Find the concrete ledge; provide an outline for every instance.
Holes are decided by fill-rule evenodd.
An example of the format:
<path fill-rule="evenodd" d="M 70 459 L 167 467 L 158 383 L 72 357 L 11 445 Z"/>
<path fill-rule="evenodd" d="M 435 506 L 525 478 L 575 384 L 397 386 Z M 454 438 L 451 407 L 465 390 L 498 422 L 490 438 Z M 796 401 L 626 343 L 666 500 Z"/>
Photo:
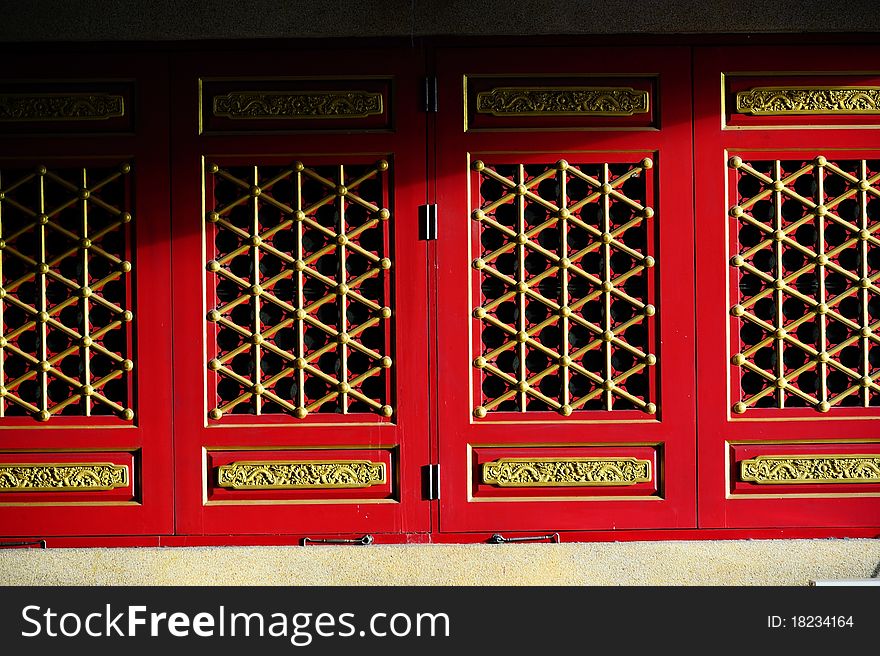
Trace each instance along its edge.
<path fill-rule="evenodd" d="M 7 585 L 580 585 L 808 585 L 811 580 L 870 579 L 880 561 L 880 539 L 803 540 L 709 541 L 493 545 L 396 545 L 336 547 L 95 548 L 91 549 L 0 550 L 0 584 Z"/>

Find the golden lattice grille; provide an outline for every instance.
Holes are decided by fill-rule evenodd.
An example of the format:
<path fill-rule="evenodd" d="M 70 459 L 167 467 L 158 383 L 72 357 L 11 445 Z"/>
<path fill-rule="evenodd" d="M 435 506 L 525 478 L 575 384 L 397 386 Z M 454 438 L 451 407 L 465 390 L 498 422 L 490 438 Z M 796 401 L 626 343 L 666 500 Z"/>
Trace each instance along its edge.
<path fill-rule="evenodd" d="M 390 397 L 391 373 L 390 286 L 388 161 L 383 160 L 369 164 L 306 166 L 299 161 L 287 166 L 208 166 L 211 194 L 207 199 L 207 249 L 215 256 L 206 264 L 210 274 L 208 319 L 215 327 L 208 368 L 213 372 L 209 416 L 215 420 L 227 413 L 264 415 L 289 414 L 302 419 L 309 413 L 340 413 L 373 412 L 388 418 L 393 412 Z"/>
<path fill-rule="evenodd" d="M 473 363 L 480 373 L 475 416 L 481 418 L 491 411 L 529 411 L 554 410 L 567 417 L 577 410 L 610 410 L 639 409 L 650 414 L 656 413 L 650 368 L 657 363 L 653 350 L 651 287 L 653 210 L 649 207 L 651 158 L 628 164 L 570 164 L 563 159 L 553 164 L 495 164 L 473 161 L 479 206 L 471 214 L 478 225 L 476 251 L 480 254 L 473 263 L 481 303 L 472 313 L 478 321 L 481 353 Z"/>
<path fill-rule="evenodd" d="M 0 313 L 0 416 L 30 415 L 43 422 L 55 415 L 113 415 L 131 421 L 131 320 L 130 207 L 130 192 L 127 181 L 131 166 L 126 163 L 117 167 L 0 169 Z"/>
<path fill-rule="evenodd" d="M 729 210 L 734 254 L 730 261 L 736 287 L 733 340 L 735 412 L 740 414 L 751 408 L 813 408 L 824 413 L 836 406 L 880 406 L 880 337 L 876 332 L 880 323 L 880 238 L 880 161 L 818 157 L 808 159 L 743 161 L 739 156 L 729 159 L 737 201 Z"/>

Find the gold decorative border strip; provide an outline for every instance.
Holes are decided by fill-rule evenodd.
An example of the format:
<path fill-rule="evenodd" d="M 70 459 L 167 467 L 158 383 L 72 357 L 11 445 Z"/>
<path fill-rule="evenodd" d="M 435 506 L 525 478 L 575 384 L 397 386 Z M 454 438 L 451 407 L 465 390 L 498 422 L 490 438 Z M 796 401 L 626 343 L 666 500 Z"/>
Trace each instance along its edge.
<path fill-rule="evenodd" d="M 880 114 L 880 86 L 821 86 L 817 87 L 799 86 L 780 86 L 778 87 L 757 87 L 736 93 L 736 113 L 761 116 L 814 115 L 822 114 L 849 115 Z"/>
<path fill-rule="evenodd" d="M 828 484 L 851 483 L 880 483 L 880 455 L 841 455 L 769 456 L 761 456 L 740 462 L 740 481 L 761 484 L 810 484 L 817 483 Z"/>
<path fill-rule="evenodd" d="M 49 492 L 72 491 L 107 491 L 117 488 L 123 488 L 129 485 L 128 467 L 110 463 L 57 463 L 35 464 L 17 464 L 1 463 L 0 468 L 0 492 Z"/>
<path fill-rule="evenodd" d="M 384 485 L 387 481 L 387 472 L 385 463 L 366 460 L 341 461 L 337 460 L 307 460 L 305 461 L 247 461 L 235 462 L 218 467 L 218 486 L 235 490 L 325 489 L 343 489 L 366 488 L 376 485 Z"/>
<path fill-rule="evenodd" d="M 69 93 L 0 93 L 0 122 L 69 121 L 93 121 L 125 116 L 124 96 L 113 94 Z"/>
<path fill-rule="evenodd" d="M 649 113 L 649 91 L 624 87 L 571 86 L 542 86 L 538 87 L 498 87 L 477 94 L 476 113 L 497 116 L 627 116 Z"/>
<path fill-rule="evenodd" d="M 302 91 L 280 92 L 254 91 L 236 91 L 213 97 L 213 116 L 233 119 L 318 119 L 365 118 L 375 115 L 383 115 L 384 109 L 382 93 L 354 90 L 342 91 Z"/>
<path fill-rule="evenodd" d="M 504 487 L 617 486 L 625 486 L 652 481 L 651 461 L 629 457 L 612 458 L 594 457 L 553 457 L 537 459 L 523 458 L 502 458 L 482 464 L 482 483 Z"/>

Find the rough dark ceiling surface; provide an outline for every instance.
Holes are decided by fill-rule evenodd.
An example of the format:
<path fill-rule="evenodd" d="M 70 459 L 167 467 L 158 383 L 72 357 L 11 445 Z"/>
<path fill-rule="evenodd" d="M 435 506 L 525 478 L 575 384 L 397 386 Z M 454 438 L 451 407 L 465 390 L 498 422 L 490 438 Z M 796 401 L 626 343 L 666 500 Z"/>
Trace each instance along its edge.
<path fill-rule="evenodd" d="M 880 14 L 876 0 L 684 0 L 204 0 L 6 0 L 0 13 L 0 42 L 198 40 L 202 39 L 418 36 L 441 35 L 666 34 L 765 33 L 880 33 Z"/>

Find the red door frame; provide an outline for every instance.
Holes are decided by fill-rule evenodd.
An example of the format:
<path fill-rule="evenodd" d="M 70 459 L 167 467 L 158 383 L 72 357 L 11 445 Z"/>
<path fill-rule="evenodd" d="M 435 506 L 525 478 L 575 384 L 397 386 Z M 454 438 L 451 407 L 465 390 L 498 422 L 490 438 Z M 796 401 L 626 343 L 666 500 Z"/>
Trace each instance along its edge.
<path fill-rule="evenodd" d="M 175 147 L 173 195 L 178 229 L 174 242 L 174 294 L 176 349 L 175 384 L 176 512 L 177 534 L 230 534 L 422 533 L 429 530 L 428 502 L 422 499 L 421 472 L 428 459 L 427 357 L 427 263 L 425 243 L 418 240 L 418 208 L 425 196 L 425 115 L 414 110 L 423 63 L 412 51 L 378 49 L 358 52 L 335 51 L 332 56 L 312 57 L 308 51 L 249 53 L 245 56 L 213 52 L 175 59 L 174 96 L 179 104 L 172 129 Z M 274 161 L 333 162 L 386 160 L 391 164 L 392 252 L 394 339 L 395 411 L 390 420 L 361 414 L 328 421 L 316 413 L 303 420 L 285 416 L 270 417 L 244 425 L 233 416 L 217 422 L 207 420 L 204 344 L 206 310 L 202 282 L 205 272 L 203 252 L 200 160 L 203 156 L 221 161 Z M 393 126 L 347 127 L 330 131 L 312 123 L 300 130 L 274 133 L 249 126 L 250 133 L 199 132 L 199 81 L 220 78 L 236 80 L 275 78 L 320 80 L 389 78 L 388 114 Z M 215 471 L 209 461 L 215 453 L 220 461 L 234 453 L 245 454 L 242 459 L 269 458 L 351 457 L 372 455 L 390 457 L 390 491 L 359 501 L 336 491 L 319 492 L 306 498 L 284 493 L 240 500 L 229 494 L 211 499 Z M 186 344 L 183 335 L 200 335 L 198 342 Z"/>
<path fill-rule="evenodd" d="M 29 417 L 4 417 L 0 434 L 0 457 L 5 463 L 112 462 L 129 466 L 129 487 L 119 492 L 17 492 L 0 495 L 0 534 L 13 536 L 96 535 L 156 535 L 173 531 L 173 503 L 171 423 L 171 319 L 170 238 L 168 160 L 168 58 L 164 55 L 105 54 L 62 57 L 47 55 L 7 56 L 6 83 L 32 84 L 32 91 L 52 91 L 53 83 L 71 81 L 97 91 L 105 88 L 124 89 L 123 125 L 99 121 L 79 123 L 79 132 L 61 139 L 40 124 L 28 124 L 17 134 L 3 134 L 3 158 L 17 168 L 29 166 L 114 165 L 130 162 L 133 187 L 132 307 L 134 311 L 132 339 L 134 421 L 130 424 L 109 417 L 51 417 L 45 425 Z"/>
<path fill-rule="evenodd" d="M 691 155 L 689 51 L 685 48 L 603 48 L 599 49 L 535 48 L 485 50 L 440 48 L 437 53 L 440 113 L 437 119 L 437 197 L 442 219 L 437 246 L 439 329 L 438 389 L 439 451 L 443 469 L 440 523 L 442 532 L 485 531 L 537 531 L 695 527 L 695 463 L 692 270 L 691 258 L 678 256 L 676 244 L 689 253 L 692 245 L 691 194 Z M 656 164 L 655 207 L 657 211 L 657 323 L 659 351 L 659 412 L 654 418 L 635 410 L 620 414 L 597 411 L 602 417 L 581 419 L 576 412 L 569 419 L 549 412 L 539 421 L 514 413 L 504 414 L 503 421 L 474 419 L 471 392 L 472 330 L 468 291 L 471 286 L 471 209 L 468 199 L 469 156 L 525 162 L 598 161 L 622 151 L 635 161 L 650 154 Z M 539 76 L 550 73 L 556 76 L 591 75 L 657 79 L 652 105 L 657 107 L 654 126 L 641 129 L 628 123 L 626 129 L 572 130 L 558 121 L 539 124 L 537 129 L 462 131 L 462 115 L 465 111 L 463 76 Z M 519 500 L 482 498 L 474 491 L 470 460 L 478 447 L 499 447 L 510 456 L 523 456 L 522 447 L 553 450 L 547 455 L 572 455 L 577 448 L 599 447 L 598 456 L 620 455 L 623 448 L 654 450 L 660 490 L 646 498 L 611 496 L 581 491 L 576 500 L 525 493 Z"/>
<path fill-rule="evenodd" d="M 788 117 L 724 116 L 731 111 L 731 89 L 737 78 L 748 78 L 756 85 L 835 84 L 833 73 L 849 73 L 857 62 L 866 62 L 880 54 L 879 49 L 838 47 L 819 59 L 810 47 L 695 48 L 694 101 L 697 238 L 697 342 L 699 429 L 700 528 L 829 527 L 876 527 L 880 522 L 880 497 L 874 484 L 750 485 L 737 480 L 741 461 L 754 455 L 880 453 L 876 408 L 834 408 L 825 415 L 810 409 L 749 409 L 744 415 L 733 414 L 728 381 L 733 369 L 730 359 L 735 352 L 727 345 L 733 289 L 728 287 L 729 252 L 727 227 L 734 190 L 731 186 L 729 159 L 738 156 L 773 160 L 840 155 L 856 159 L 880 157 L 876 117 Z M 865 74 L 873 85 L 878 83 L 877 73 Z"/>

